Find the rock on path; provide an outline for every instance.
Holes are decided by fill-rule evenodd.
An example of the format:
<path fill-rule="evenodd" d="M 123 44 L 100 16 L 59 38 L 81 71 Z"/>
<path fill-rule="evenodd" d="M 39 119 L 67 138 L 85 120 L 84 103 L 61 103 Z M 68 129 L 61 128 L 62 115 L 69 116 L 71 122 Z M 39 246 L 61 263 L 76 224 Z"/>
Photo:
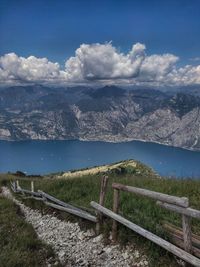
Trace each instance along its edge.
<path fill-rule="evenodd" d="M 94 237 L 94 231 L 92 230 L 82 231 L 77 223 L 73 223 L 59 220 L 58 218 L 48 214 L 43 216 L 38 210 L 34 210 L 26 206 L 18 200 L 14 198 L 9 189 L 5 187 L 2 187 L 2 195 L 14 201 L 20 208 L 24 214 L 27 222 L 32 224 L 39 238 L 48 244 L 52 246 L 55 252 L 58 256 L 61 262 L 67 267 L 91 266 L 100 267 L 129 267 L 149 266 L 145 256 L 140 255 L 139 251 L 130 246 L 123 249 L 121 249 L 119 245 L 105 245 L 103 242 L 103 236 L 101 235 Z"/>

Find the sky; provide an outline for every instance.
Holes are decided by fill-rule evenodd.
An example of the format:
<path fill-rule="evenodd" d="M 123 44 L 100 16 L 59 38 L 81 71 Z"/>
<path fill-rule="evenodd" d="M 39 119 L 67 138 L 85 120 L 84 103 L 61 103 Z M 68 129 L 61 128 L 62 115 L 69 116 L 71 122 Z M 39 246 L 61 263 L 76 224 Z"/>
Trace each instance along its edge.
<path fill-rule="evenodd" d="M 200 85 L 200 0 L 131 0 L 92 0 L 58 0 L 0 0 L 0 85 L 5 86 L 32 83 L 43 83 L 49 85 L 71 85 L 79 83 L 94 84 L 104 83 L 109 84 L 120 84 L 164 86 L 168 84 L 172 86 L 191 85 Z"/>

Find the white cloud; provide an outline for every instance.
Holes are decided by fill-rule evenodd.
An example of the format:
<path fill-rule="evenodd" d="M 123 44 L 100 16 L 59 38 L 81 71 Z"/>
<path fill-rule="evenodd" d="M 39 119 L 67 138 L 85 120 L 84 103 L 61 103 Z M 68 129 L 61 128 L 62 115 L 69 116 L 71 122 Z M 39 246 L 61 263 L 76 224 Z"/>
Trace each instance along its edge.
<path fill-rule="evenodd" d="M 138 75 L 138 72 L 143 61 L 145 57 L 144 50 L 145 52 L 145 46 L 138 43 L 133 46 L 131 51 L 127 54 L 120 53 L 110 42 L 106 44 L 94 44 L 90 45 L 86 44 L 82 44 L 76 51 L 75 56 L 66 61 L 66 72 L 70 80 L 91 80 L 106 79 L 127 78 L 131 78 Z"/>
<path fill-rule="evenodd" d="M 178 60 L 179 58 L 171 54 L 165 54 L 163 55 L 154 55 L 146 57 L 142 65 L 140 70 L 140 74 L 139 78 L 140 80 L 159 81 L 163 81 L 168 73 L 169 73 L 175 68 L 175 64 Z"/>
<path fill-rule="evenodd" d="M 176 69 L 171 73 L 169 73 L 168 78 L 168 80 L 173 82 L 174 84 L 181 85 L 190 85 L 199 84 L 200 86 L 200 65 L 197 66 L 187 65 L 181 68 L 177 69 Z"/>
<path fill-rule="evenodd" d="M 18 57 L 15 53 L 10 53 L 0 57 L 0 77 L 1 81 L 12 83 L 19 82 L 25 83 L 26 82 L 42 82 L 46 80 L 52 80 L 59 77 L 60 70 L 58 69 L 60 68 L 58 63 L 53 63 L 48 61 L 48 59 L 44 58 L 37 58 L 33 56 L 31 56 L 27 58 L 22 57 Z"/>
<path fill-rule="evenodd" d="M 179 58 L 173 54 L 153 55 L 145 55 L 146 48 L 144 44 L 138 43 L 134 44 L 129 52 L 125 54 L 116 49 L 111 43 L 98 44 L 82 44 L 75 52 L 75 56 L 68 59 L 65 64 L 65 69 L 61 69 L 59 64 L 51 62 L 46 58 L 38 58 L 34 56 L 24 57 L 20 57 L 13 53 L 6 54 L 0 58 L 0 85 L 14 85 L 30 83 L 37 83 L 55 86 L 64 85 L 72 85 L 76 83 L 93 84 L 133 84 L 151 86 L 166 86 L 164 85 L 174 86 L 200 84 L 200 65 L 197 66 L 187 65 L 178 69 L 176 64 Z"/>

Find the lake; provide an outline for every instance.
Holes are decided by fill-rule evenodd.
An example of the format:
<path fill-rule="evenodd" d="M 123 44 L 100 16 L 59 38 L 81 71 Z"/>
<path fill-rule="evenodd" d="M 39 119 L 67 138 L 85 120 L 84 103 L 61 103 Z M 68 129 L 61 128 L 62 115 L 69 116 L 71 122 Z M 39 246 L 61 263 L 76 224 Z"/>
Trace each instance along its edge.
<path fill-rule="evenodd" d="M 53 172 L 66 171 L 72 169 L 76 169 L 98 165 L 111 163 L 122 160 L 129 159 L 136 159 L 150 166 L 158 173 L 165 176 L 187 177 L 196 178 L 200 177 L 200 152 L 186 150 L 148 142 L 135 141 L 123 143 L 90 142 L 76 141 L 20 141 L 16 142 L 0 141 L 0 172 L 13 172 L 20 170 L 29 174 L 45 174 Z"/>

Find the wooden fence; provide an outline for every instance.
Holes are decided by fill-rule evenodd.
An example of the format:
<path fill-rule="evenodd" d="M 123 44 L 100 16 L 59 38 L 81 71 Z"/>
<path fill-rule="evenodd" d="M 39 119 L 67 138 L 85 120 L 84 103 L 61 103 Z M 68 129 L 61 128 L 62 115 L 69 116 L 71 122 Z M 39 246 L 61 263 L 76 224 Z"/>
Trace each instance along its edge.
<path fill-rule="evenodd" d="M 18 181 L 16 182 L 11 183 L 11 188 L 15 193 L 19 193 L 31 195 L 31 197 L 37 200 L 43 201 L 44 204 L 48 206 L 52 207 L 58 210 L 64 211 L 66 212 L 82 218 L 88 220 L 92 222 L 97 223 L 97 218 L 88 212 L 84 210 L 67 203 L 64 202 L 42 191 L 38 190 L 38 192 L 35 192 L 34 189 L 34 184 L 32 180 L 31 185 L 31 190 L 23 189 L 19 186 L 19 182 Z"/>
<path fill-rule="evenodd" d="M 23 189 L 19 186 L 19 181 L 11 183 L 11 188 L 15 193 L 29 194 L 33 198 L 37 200 L 43 201 L 45 205 L 52 207 L 59 210 L 64 211 L 96 223 L 96 231 L 98 235 L 100 232 L 100 227 L 103 222 L 103 214 L 113 219 L 112 230 L 112 238 L 115 243 L 117 236 L 118 223 L 120 223 L 170 252 L 186 262 L 195 266 L 200 267 L 200 237 L 199 237 L 191 233 L 191 218 L 195 218 L 200 219 L 200 211 L 189 207 L 189 200 L 185 197 L 178 197 L 165 194 L 144 189 L 123 185 L 124 184 L 113 183 L 112 187 L 114 191 L 113 200 L 113 211 L 110 210 L 104 207 L 105 198 L 108 180 L 108 176 L 103 176 L 101 180 L 101 185 L 99 203 L 92 201 L 91 205 L 97 212 L 97 217 L 84 210 L 62 201 L 42 191 L 34 192 L 34 183 L 31 181 L 31 190 Z M 118 214 L 120 202 L 120 191 L 129 192 L 151 198 L 155 200 L 157 205 L 168 210 L 181 214 L 182 218 L 182 229 L 176 229 L 168 224 L 164 223 L 164 228 L 171 232 L 170 236 L 176 245 L 169 242 L 156 235 L 137 225 Z"/>
<path fill-rule="evenodd" d="M 112 188 L 114 189 L 113 204 L 113 211 L 112 211 L 97 203 L 93 201 L 91 202 L 91 206 L 103 214 L 113 219 L 112 232 L 112 237 L 113 241 L 116 241 L 117 235 L 117 223 L 120 223 L 144 237 L 155 243 L 190 264 L 200 267 L 200 259 L 191 254 L 199 256 L 200 250 L 192 245 L 195 245 L 194 238 L 191 232 L 191 224 L 190 217 L 200 219 L 200 211 L 193 209 L 189 207 L 189 202 L 188 198 L 184 197 L 178 197 L 165 194 L 144 189 L 123 185 L 124 184 L 113 183 Z M 140 195 L 151 198 L 157 201 L 156 204 L 164 208 L 177 213 L 181 214 L 182 218 L 182 228 L 183 240 L 184 242 L 182 246 L 184 250 L 165 240 L 152 233 L 128 220 L 118 214 L 119 209 L 119 205 L 120 191 L 130 192 L 135 194 Z M 195 239 L 195 240 L 198 245 L 200 245 L 198 238 Z M 180 230 L 179 232 L 179 238 L 180 236 Z"/>

